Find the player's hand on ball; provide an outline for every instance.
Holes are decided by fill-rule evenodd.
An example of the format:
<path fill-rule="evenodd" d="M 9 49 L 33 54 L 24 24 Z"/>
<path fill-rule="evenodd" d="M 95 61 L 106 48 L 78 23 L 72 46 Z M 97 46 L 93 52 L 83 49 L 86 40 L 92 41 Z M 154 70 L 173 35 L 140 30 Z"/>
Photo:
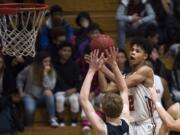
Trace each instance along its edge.
<path fill-rule="evenodd" d="M 117 64 L 117 63 L 118 49 L 114 47 L 111 47 L 107 50 L 106 48 L 105 52 L 107 57 L 106 58 L 106 62 L 112 66 L 112 65 Z"/>
<path fill-rule="evenodd" d="M 101 53 L 100 58 L 99 55 L 99 49 L 95 49 L 97 50 L 92 51 L 90 55 L 90 58 L 89 63 L 90 69 L 94 70 L 95 71 L 96 71 L 102 67 L 104 63 L 104 53 Z"/>

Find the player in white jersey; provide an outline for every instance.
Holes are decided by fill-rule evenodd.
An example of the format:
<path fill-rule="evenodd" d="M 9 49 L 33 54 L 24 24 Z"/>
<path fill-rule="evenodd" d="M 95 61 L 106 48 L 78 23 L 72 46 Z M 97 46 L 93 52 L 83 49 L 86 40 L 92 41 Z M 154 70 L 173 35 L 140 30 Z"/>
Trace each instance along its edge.
<path fill-rule="evenodd" d="M 159 76 L 158 75 L 154 75 L 154 86 L 155 86 L 158 97 L 158 101 L 162 104 L 162 101 L 166 109 L 170 107 L 169 106 L 173 104 L 173 102 L 170 96 L 169 90 L 168 87 L 166 80 L 165 80 Z M 154 113 L 154 117 L 156 125 L 156 135 L 158 135 L 159 131 L 161 127 L 162 122 L 158 114 L 157 110 L 155 110 Z"/>
<path fill-rule="evenodd" d="M 129 89 L 129 96 L 130 110 L 131 122 L 130 135 L 151 135 L 153 134 L 155 130 L 153 129 L 155 126 L 152 119 L 153 119 L 152 115 L 153 111 L 152 108 L 152 104 L 153 106 L 148 88 L 148 87 L 153 86 L 153 73 L 152 68 L 146 65 L 145 62 L 151 52 L 150 46 L 148 44 L 147 40 L 142 38 L 134 38 L 130 43 L 131 47 L 130 52 L 130 63 L 132 66 L 132 73 L 127 76 L 125 80 L 127 85 Z M 107 84 L 104 74 L 110 79 L 115 82 L 114 75 L 114 74 L 104 66 L 103 66 L 101 70 L 101 73 L 99 73 L 99 80 L 101 89 L 105 91 L 109 91 L 116 90 L 117 92 L 117 88 L 115 83 L 110 83 L 110 85 Z M 106 56 L 111 57 L 109 53 L 107 51 Z M 107 62 L 111 62 L 111 58 L 107 58 L 110 60 Z"/>
<path fill-rule="evenodd" d="M 150 90 L 151 96 L 154 103 L 159 114 L 159 115 L 161 118 L 163 122 L 163 125 L 160 130 L 159 135 L 166 135 L 166 133 L 170 132 L 168 131 L 173 131 L 180 132 L 180 103 L 176 103 L 169 108 L 168 111 L 168 112 L 164 109 L 162 105 L 158 99 L 158 95 L 157 95 L 155 87 L 153 88 L 149 88 Z"/>

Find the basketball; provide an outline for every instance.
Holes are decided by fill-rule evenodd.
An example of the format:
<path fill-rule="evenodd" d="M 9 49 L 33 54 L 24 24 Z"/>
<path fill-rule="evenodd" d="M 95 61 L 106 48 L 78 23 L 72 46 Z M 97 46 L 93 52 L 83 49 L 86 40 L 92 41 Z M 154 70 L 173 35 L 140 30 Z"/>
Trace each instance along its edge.
<path fill-rule="evenodd" d="M 109 48 L 110 47 L 114 46 L 114 42 L 112 38 L 108 35 L 101 34 L 95 37 L 93 37 L 93 39 L 91 41 L 90 46 L 92 50 L 96 49 L 100 49 L 102 51 Z"/>

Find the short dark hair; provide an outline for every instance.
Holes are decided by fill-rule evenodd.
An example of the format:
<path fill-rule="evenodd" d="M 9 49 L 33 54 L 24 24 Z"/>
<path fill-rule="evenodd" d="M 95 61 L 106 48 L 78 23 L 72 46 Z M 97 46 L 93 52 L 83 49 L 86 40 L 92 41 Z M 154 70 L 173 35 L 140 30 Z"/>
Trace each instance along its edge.
<path fill-rule="evenodd" d="M 50 34 L 52 39 L 55 39 L 60 36 L 66 36 L 66 29 L 63 27 L 55 27 L 51 29 L 51 34 Z"/>
<path fill-rule="evenodd" d="M 135 44 L 139 47 L 144 50 L 144 52 L 148 54 L 148 58 L 149 57 L 152 51 L 152 49 L 151 45 L 150 45 L 148 40 L 143 37 L 133 37 L 130 42 L 130 47 L 134 46 Z"/>
<path fill-rule="evenodd" d="M 87 30 L 89 34 L 91 32 L 92 32 L 96 30 L 99 30 L 101 32 L 99 33 L 104 33 L 102 29 L 100 28 L 99 24 L 95 23 L 94 23 L 90 25 Z"/>
<path fill-rule="evenodd" d="M 82 18 L 83 20 L 83 18 L 89 20 L 90 24 L 92 23 L 92 20 L 89 13 L 86 11 L 81 11 L 76 18 L 76 24 L 79 26 L 81 26 L 80 22 Z"/>
<path fill-rule="evenodd" d="M 65 13 L 64 12 L 62 8 L 63 7 L 61 7 L 58 5 L 53 5 L 50 9 L 50 14 L 52 15 L 57 12 L 59 12 L 61 14 Z"/>
<path fill-rule="evenodd" d="M 156 25 L 152 24 L 148 26 L 146 30 L 145 36 L 146 38 L 149 37 L 154 37 L 157 33 L 158 35 L 158 30 Z"/>
<path fill-rule="evenodd" d="M 102 102 L 102 108 L 106 116 L 110 118 L 115 118 L 119 117 L 122 111 L 123 107 L 123 102 L 121 97 L 120 96 L 120 95 L 113 93 L 108 93 L 103 97 Z"/>
<path fill-rule="evenodd" d="M 58 47 L 58 51 L 59 51 L 64 48 L 67 47 L 71 48 L 72 51 L 73 49 L 72 44 L 70 42 L 66 41 L 62 42 Z"/>

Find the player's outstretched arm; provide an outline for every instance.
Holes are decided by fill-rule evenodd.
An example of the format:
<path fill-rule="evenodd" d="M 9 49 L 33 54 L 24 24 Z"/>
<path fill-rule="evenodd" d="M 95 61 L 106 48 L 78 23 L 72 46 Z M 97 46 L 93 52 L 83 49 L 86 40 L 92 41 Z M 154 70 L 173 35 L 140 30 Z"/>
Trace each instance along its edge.
<path fill-rule="evenodd" d="M 96 113 L 92 105 L 89 100 L 90 87 L 91 87 L 92 80 L 94 75 L 98 69 L 100 65 L 101 58 L 98 58 L 99 52 L 100 51 L 96 50 L 92 52 L 91 53 L 89 63 L 89 69 L 82 86 L 80 93 L 80 102 L 82 106 L 83 110 L 84 108 L 85 114 L 86 114 L 94 129 L 97 134 L 101 134 L 104 135 L 105 133 L 105 125 L 103 121 Z"/>
<path fill-rule="evenodd" d="M 110 48 L 108 52 L 106 49 L 106 54 L 108 58 L 109 60 L 110 58 L 109 64 L 110 64 L 112 69 L 115 76 L 115 81 L 117 88 L 119 91 L 123 101 L 123 104 L 122 117 L 126 118 L 128 121 L 129 117 L 129 107 L 128 92 L 128 88 L 126 84 L 125 80 L 120 70 L 119 69 L 118 65 L 116 61 L 117 60 L 118 50 L 113 47 L 114 48 Z"/>
<path fill-rule="evenodd" d="M 155 88 L 149 88 L 150 90 L 152 99 L 154 103 L 159 114 L 159 115 L 166 126 L 169 130 L 175 131 L 179 132 L 180 130 L 180 119 L 174 120 L 172 116 L 167 112 L 158 100 L 157 95 Z"/>

